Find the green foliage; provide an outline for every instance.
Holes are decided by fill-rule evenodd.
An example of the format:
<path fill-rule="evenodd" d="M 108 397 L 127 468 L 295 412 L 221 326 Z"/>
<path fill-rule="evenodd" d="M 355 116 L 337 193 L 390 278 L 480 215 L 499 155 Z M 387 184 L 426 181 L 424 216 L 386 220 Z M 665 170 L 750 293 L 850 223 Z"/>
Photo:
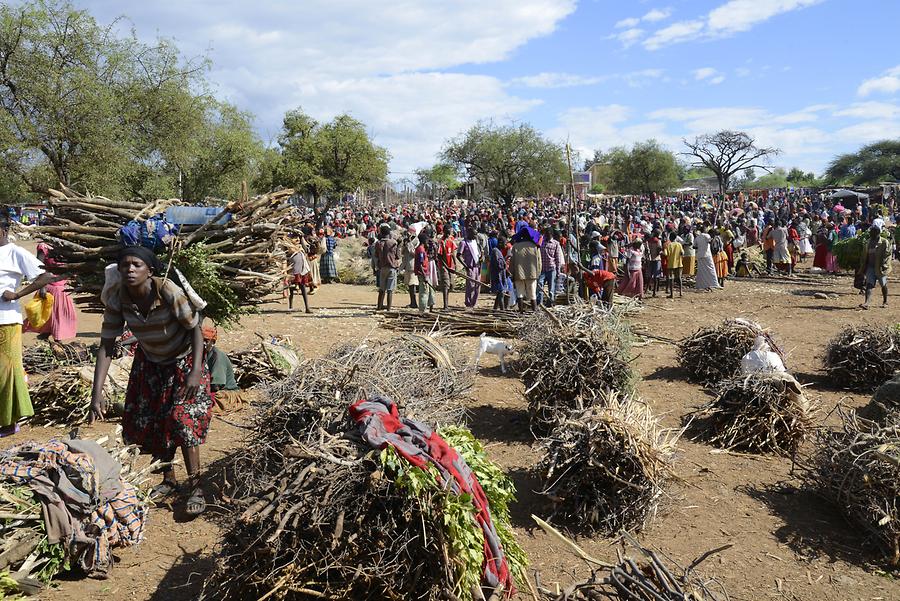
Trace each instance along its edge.
<path fill-rule="evenodd" d="M 637 193 L 665 192 L 675 188 L 679 184 L 678 166 L 674 153 L 664 149 L 654 139 L 634 144 L 630 151 L 619 148 L 611 150 L 606 156 L 606 161 L 611 165 L 611 188 L 617 192 L 626 194 Z"/>
<path fill-rule="evenodd" d="M 466 601 L 472 599 L 471 591 L 480 584 L 484 559 L 483 534 L 474 518 L 475 508 L 470 494 L 455 495 L 438 484 L 438 472 L 432 465 L 424 470 L 413 466 L 399 456 L 393 448 L 388 447 L 379 454 L 385 472 L 393 477 L 396 485 L 420 501 L 423 512 L 427 515 L 436 509 L 445 528 L 450 548 L 449 553 L 458 567 L 458 580 L 453 591 L 457 598 Z M 489 502 L 492 519 L 506 554 L 508 563 L 515 578 L 524 578 L 527 559 L 524 552 L 515 540 L 509 520 L 509 504 L 515 500 L 515 487 L 499 467 L 488 459 L 483 447 L 468 430 L 458 427 L 446 427 L 438 433 L 460 454 L 475 474 Z"/>
<path fill-rule="evenodd" d="M 251 128 L 249 116 L 211 98 L 204 76 L 209 63 L 204 60 L 186 60 L 172 42 L 162 39 L 148 45 L 138 40 L 135 34 L 118 35 L 118 22 L 102 27 L 88 12 L 79 10 L 66 0 L 42 0 L 34 3 L 0 4 L 0 143 L 4 149 L 0 162 L 0 181 L 11 179 L 19 182 L 29 191 L 41 193 L 58 183 L 110 196 L 172 197 L 184 189 L 186 200 L 199 201 L 207 194 L 235 192 L 235 180 L 246 177 L 261 146 Z"/>
<path fill-rule="evenodd" d="M 900 181 L 900 139 L 879 141 L 862 147 L 858 152 L 840 155 L 832 160 L 826 170 L 824 179 L 828 184 L 845 185 L 874 185 L 880 182 L 889 181 L 896 182 Z"/>
<path fill-rule="evenodd" d="M 387 150 L 373 143 L 363 123 L 346 114 L 339 115 L 327 123 L 320 123 L 298 109 L 285 114 L 282 133 L 279 139 L 280 160 L 270 153 L 263 160 L 268 173 L 264 178 L 283 186 L 295 188 L 298 192 L 312 199 L 317 215 L 322 215 L 334 201 L 339 200 L 343 194 L 361 189 L 367 190 L 379 187 L 386 181 L 389 157 Z"/>
<path fill-rule="evenodd" d="M 601 183 L 596 183 L 591 186 L 590 191 L 591 194 L 602 194 L 605 190 L 605 186 Z"/>
<path fill-rule="evenodd" d="M 505 125 L 497 125 L 489 121 L 481 121 L 460 136 L 447 142 L 441 154 L 443 160 L 464 171 L 468 177 L 482 187 L 487 194 L 509 206 L 517 197 L 544 193 L 561 188 L 569 176 L 563 147 L 546 139 L 530 125 L 524 123 Z"/>
<path fill-rule="evenodd" d="M 228 280 L 222 275 L 218 266 L 209 259 L 212 252 L 204 243 L 196 243 L 179 250 L 175 255 L 174 264 L 188 280 L 199 296 L 208 303 L 203 315 L 209 318 L 218 325 L 228 327 L 235 324 L 242 316 L 252 311 L 240 303 L 236 293 L 228 284 Z"/>
<path fill-rule="evenodd" d="M 429 168 L 422 168 L 415 171 L 417 178 L 417 188 L 421 194 L 434 195 L 437 199 L 442 192 L 448 192 L 460 187 L 459 175 L 455 166 L 444 163 L 439 163 Z"/>
<path fill-rule="evenodd" d="M 868 230 L 864 230 L 854 237 L 836 241 L 831 249 L 839 266 L 843 269 L 852 270 L 856 270 L 859 266 L 866 252 L 866 247 L 869 241 L 869 234 Z M 886 230 L 881 233 L 881 237 L 890 241 L 890 233 Z"/>

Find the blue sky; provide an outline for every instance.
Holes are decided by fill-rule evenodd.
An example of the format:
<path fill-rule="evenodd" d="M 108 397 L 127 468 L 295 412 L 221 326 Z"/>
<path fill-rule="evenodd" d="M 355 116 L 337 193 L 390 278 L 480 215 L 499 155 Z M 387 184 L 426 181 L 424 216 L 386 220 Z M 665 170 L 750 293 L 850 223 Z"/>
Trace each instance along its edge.
<path fill-rule="evenodd" d="M 831 157 L 877 139 L 900 136 L 900 51 L 891 30 L 900 20 L 900 0 L 304 0 L 297 1 L 169 0 L 126 2 L 111 0 L 74 0 L 103 23 L 125 14 L 141 38 L 172 37 L 187 56 L 208 55 L 214 64 L 209 75 L 218 96 L 256 114 L 256 129 L 267 142 L 276 139 L 284 111 L 298 107 L 323 120 L 346 111 L 365 122 L 378 143 L 390 149 L 394 179 L 433 162 L 444 141 L 481 119 L 528 121 L 555 140 L 568 141 L 583 155 L 653 137 L 674 151 L 682 151 L 681 138 L 725 128 L 744 129 L 764 144 L 783 149 L 775 164 L 820 173 Z"/>

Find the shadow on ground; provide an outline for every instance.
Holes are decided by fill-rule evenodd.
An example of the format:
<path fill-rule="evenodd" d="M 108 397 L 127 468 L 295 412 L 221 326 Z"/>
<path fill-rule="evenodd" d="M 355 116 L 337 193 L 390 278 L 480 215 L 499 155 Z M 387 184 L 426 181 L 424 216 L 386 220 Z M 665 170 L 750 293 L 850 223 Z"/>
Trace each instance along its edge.
<path fill-rule="evenodd" d="M 480 405 L 468 408 L 468 425 L 472 433 L 479 439 L 487 441 L 514 442 L 521 442 L 530 443 L 535 439 L 531 432 L 527 412 L 523 409 L 485 405 Z"/>
<path fill-rule="evenodd" d="M 738 490 L 766 506 L 772 514 L 785 522 L 773 532 L 776 538 L 803 558 L 807 559 L 827 557 L 832 562 L 840 560 L 854 565 L 865 567 L 877 559 L 874 548 L 858 534 L 858 529 L 849 524 L 835 506 L 812 491 L 784 482 L 762 487 L 742 486 Z"/>
<path fill-rule="evenodd" d="M 205 555 L 200 552 L 194 553 L 184 552 L 166 573 L 149 600 L 154 601 L 193 601 L 199 598 L 204 584 L 211 576 L 215 568 L 215 561 L 213 557 Z"/>

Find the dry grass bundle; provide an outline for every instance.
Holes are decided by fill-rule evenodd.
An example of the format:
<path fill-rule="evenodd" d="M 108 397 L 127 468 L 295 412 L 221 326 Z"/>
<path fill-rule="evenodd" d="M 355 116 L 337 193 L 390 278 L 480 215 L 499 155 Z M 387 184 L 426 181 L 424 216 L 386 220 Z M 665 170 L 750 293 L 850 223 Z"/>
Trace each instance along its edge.
<path fill-rule="evenodd" d="M 831 500 L 850 522 L 864 530 L 883 553 L 887 562 L 894 567 L 900 565 L 900 474 L 900 424 L 879 425 L 859 417 L 853 412 L 846 414 L 839 408 L 842 421 L 841 431 L 821 430 L 816 443 L 816 451 L 805 473 L 806 485 Z"/>
<path fill-rule="evenodd" d="M 873 390 L 892 377 L 900 368 L 900 326 L 878 326 L 850 326 L 829 341 L 824 362 L 824 367 L 830 378 L 836 386 L 857 390 Z"/>
<path fill-rule="evenodd" d="M 96 352 L 95 347 L 90 347 L 81 342 L 75 341 L 68 343 L 38 340 L 35 344 L 27 347 L 23 351 L 23 363 L 26 373 L 33 374 L 45 374 L 56 368 L 64 366 L 73 366 L 93 364 Z"/>
<path fill-rule="evenodd" d="M 251 446 L 233 460 L 234 499 L 240 500 L 223 545 L 219 570 L 201 598 L 228 600 L 259 598 L 268 594 L 280 599 L 330 598 L 447 600 L 453 598 L 472 599 L 472 591 L 459 589 L 461 567 L 467 560 L 457 555 L 453 540 L 444 525 L 448 507 L 457 507 L 445 492 L 415 485 L 424 472 L 395 474 L 390 453 L 373 451 L 359 439 L 347 416 L 347 406 L 365 393 L 394 393 L 402 414 L 433 424 L 457 424 L 464 414 L 455 392 L 461 387 L 422 353 L 410 350 L 410 344 L 390 343 L 338 349 L 325 358 L 305 362 L 288 378 L 267 387 L 268 398 L 260 408 Z M 482 481 L 489 498 L 499 488 Z M 513 490 L 507 480 L 498 487 Z"/>
<path fill-rule="evenodd" d="M 670 431 L 662 430 L 646 405 L 641 401 L 628 397 L 621 397 L 613 393 L 603 404 L 568 416 L 542 443 L 543 456 L 538 468 L 545 484 L 544 493 L 555 502 L 554 515 L 567 524 L 584 531 L 612 534 L 622 530 L 639 531 L 655 516 L 666 484 L 671 477 L 670 465 L 678 437 Z"/>
<path fill-rule="evenodd" d="M 552 311 L 537 313 L 523 328 L 524 343 L 520 352 L 520 360 L 532 431 L 538 435 L 547 434 L 570 411 L 578 411 L 604 401 L 610 391 L 630 392 L 637 377 L 630 365 L 630 328 L 617 312 L 609 312 L 594 304 L 580 304 L 556 307 Z"/>
<path fill-rule="evenodd" d="M 258 335 L 262 341 L 251 349 L 230 353 L 229 358 L 233 365 L 236 382 L 240 388 L 245 389 L 261 384 L 281 379 L 289 375 L 297 368 L 300 363 L 299 351 L 294 347 L 290 336 L 274 336 L 267 340 L 263 337 Z"/>
<path fill-rule="evenodd" d="M 751 350 L 758 335 L 764 337 L 771 350 L 779 355 L 785 361 L 784 353 L 768 331 L 758 324 L 744 319 L 738 318 L 725 320 L 719 325 L 700 329 L 678 343 L 678 360 L 680 365 L 687 373 L 690 380 L 708 385 L 716 385 L 721 381 L 732 377 L 740 373 L 741 359 Z"/>
<path fill-rule="evenodd" d="M 735 377 L 724 381 L 718 386 L 715 398 L 690 416 L 693 421 L 691 425 L 697 436 L 722 448 L 776 454 L 786 456 L 793 455 L 814 429 L 813 419 L 815 408 L 803 392 L 802 386 L 792 377 L 786 374 L 756 372 L 749 375 Z"/>
<path fill-rule="evenodd" d="M 374 286 L 376 285 L 374 274 L 367 252 L 367 240 L 363 237 L 357 236 L 341 239 L 336 250 L 336 264 L 339 281 L 344 284 Z"/>

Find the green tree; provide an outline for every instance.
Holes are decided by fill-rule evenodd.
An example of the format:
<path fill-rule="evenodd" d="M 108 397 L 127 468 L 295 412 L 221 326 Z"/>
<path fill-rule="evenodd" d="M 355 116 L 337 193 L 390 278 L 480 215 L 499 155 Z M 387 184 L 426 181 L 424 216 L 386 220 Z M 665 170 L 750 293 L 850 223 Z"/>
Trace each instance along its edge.
<path fill-rule="evenodd" d="M 726 193 L 734 175 L 749 168 L 760 169 L 771 173 L 771 167 L 766 164 L 767 160 L 780 152 L 777 148 L 756 146 L 756 140 L 744 132 L 725 130 L 712 134 L 699 135 L 691 141 L 683 140 L 688 150 L 685 155 L 693 159 L 692 167 L 704 167 L 713 172 L 717 179 L 720 193 Z"/>
<path fill-rule="evenodd" d="M 374 144 L 366 131 L 364 124 L 346 114 L 338 116 L 328 123 L 320 123 L 298 109 L 287 113 L 284 119 L 283 131 L 279 139 L 281 158 L 280 172 L 281 184 L 293 188 L 311 200 L 318 220 L 322 219 L 326 211 L 346 193 L 377 188 L 384 184 L 387 178 L 389 155 L 387 150 Z"/>
<path fill-rule="evenodd" d="M 431 194 L 433 199 L 438 199 L 445 193 L 457 189 L 460 185 L 457 169 L 452 165 L 445 163 L 438 163 L 429 168 L 419 168 L 415 172 L 417 178 L 416 187 L 419 192 L 423 194 Z"/>
<path fill-rule="evenodd" d="M 855 153 L 849 153 L 837 156 L 829 164 L 825 173 L 824 179 L 828 184 L 849 185 L 873 185 L 883 181 L 900 182 L 900 139 L 879 141 L 865 146 Z"/>
<path fill-rule="evenodd" d="M 633 145 L 630 151 L 615 148 L 607 157 L 611 167 L 611 188 L 617 192 L 629 194 L 636 193 L 665 192 L 675 188 L 679 183 L 677 162 L 674 154 L 662 148 L 656 140 L 650 140 Z"/>
<path fill-rule="evenodd" d="M 441 154 L 443 160 L 464 171 L 469 178 L 481 186 L 488 195 L 499 200 L 508 208 L 518 196 L 534 195 L 560 188 L 569 178 L 564 151 L 560 145 L 547 140 L 529 124 L 497 125 L 489 121 L 481 121 L 458 137 L 447 142 Z"/>
<path fill-rule="evenodd" d="M 789 186 L 788 173 L 784 168 L 778 167 L 770 172 L 744 184 L 745 188 L 765 189 L 778 188 L 785 188 Z"/>
<path fill-rule="evenodd" d="M 116 37 L 114 24 L 102 28 L 87 12 L 74 9 L 68 2 L 44 0 L 34 3 L 0 6 L 0 142 L 4 146 L 4 168 L 21 179 L 31 191 L 42 192 L 57 182 L 111 194 L 121 192 L 136 170 L 152 171 L 161 161 L 159 140 L 167 140 L 173 146 L 184 140 L 178 127 L 191 116 L 178 113 L 186 106 L 178 96 L 190 96 L 189 89 L 203 87 L 202 75 L 207 63 L 184 61 L 172 44 L 162 41 L 152 47 L 140 43 L 135 36 Z"/>

